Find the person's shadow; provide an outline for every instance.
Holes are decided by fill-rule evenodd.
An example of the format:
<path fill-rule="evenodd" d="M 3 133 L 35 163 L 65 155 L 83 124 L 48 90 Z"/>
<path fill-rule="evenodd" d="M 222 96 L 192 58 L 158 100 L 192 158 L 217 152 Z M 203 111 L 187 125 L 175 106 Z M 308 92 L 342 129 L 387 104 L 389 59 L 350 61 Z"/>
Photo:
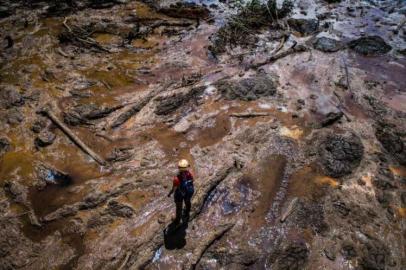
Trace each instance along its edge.
<path fill-rule="evenodd" d="M 188 227 L 188 223 L 187 221 L 180 224 L 177 224 L 173 222 L 164 230 L 164 245 L 166 249 L 171 250 L 178 249 L 182 249 L 186 244 L 186 231 Z"/>

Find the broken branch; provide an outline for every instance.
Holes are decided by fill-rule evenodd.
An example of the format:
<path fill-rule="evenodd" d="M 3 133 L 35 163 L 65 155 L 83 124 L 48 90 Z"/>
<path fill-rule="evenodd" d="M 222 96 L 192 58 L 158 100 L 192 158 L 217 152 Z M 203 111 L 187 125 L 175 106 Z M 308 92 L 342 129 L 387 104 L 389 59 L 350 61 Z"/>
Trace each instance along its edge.
<path fill-rule="evenodd" d="M 80 149 L 90 156 L 98 163 L 101 165 L 106 165 L 106 161 L 105 161 L 97 154 L 91 149 L 87 146 L 85 144 L 82 140 L 78 137 L 62 122 L 48 109 L 50 108 L 43 108 L 41 112 L 47 116 L 53 122 L 74 142 Z"/>
<path fill-rule="evenodd" d="M 264 65 L 272 63 L 276 61 L 289 55 L 301 52 L 307 51 L 309 49 L 303 45 L 297 45 L 295 42 L 295 44 L 285 51 L 272 55 L 267 59 L 261 62 L 254 64 L 253 64 L 248 68 L 256 69 Z"/>

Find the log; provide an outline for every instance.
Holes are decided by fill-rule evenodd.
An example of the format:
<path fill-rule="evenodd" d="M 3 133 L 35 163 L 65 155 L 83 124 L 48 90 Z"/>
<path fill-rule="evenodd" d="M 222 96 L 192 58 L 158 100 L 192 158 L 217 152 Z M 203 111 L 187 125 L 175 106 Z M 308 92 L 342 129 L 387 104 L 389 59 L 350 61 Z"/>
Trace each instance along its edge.
<path fill-rule="evenodd" d="M 257 69 L 262 66 L 268 64 L 272 63 L 276 61 L 289 55 L 301 52 L 304 52 L 308 50 L 308 48 L 303 45 L 298 45 L 295 43 L 288 49 L 282 52 L 271 55 L 270 57 L 263 61 L 255 64 L 252 64 L 249 68 L 253 69 Z"/>
<path fill-rule="evenodd" d="M 97 154 L 91 149 L 77 136 L 62 122 L 48 109 L 50 108 L 45 108 L 40 111 L 44 114 L 62 130 L 79 148 L 94 159 L 98 164 L 103 165 L 107 165 L 106 161 Z"/>

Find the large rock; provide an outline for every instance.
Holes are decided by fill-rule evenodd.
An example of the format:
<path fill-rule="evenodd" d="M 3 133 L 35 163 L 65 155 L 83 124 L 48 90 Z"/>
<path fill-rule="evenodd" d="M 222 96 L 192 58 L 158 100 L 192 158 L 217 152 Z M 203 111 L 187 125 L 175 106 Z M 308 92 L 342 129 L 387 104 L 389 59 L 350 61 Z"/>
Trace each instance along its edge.
<path fill-rule="evenodd" d="M 375 135 L 385 149 L 387 151 L 396 159 L 402 164 L 406 166 L 406 144 L 404 139 L 400 136 L 400 132 L 396 130 L 396 128 L 388 125 L 384 123 L 380 123 L 376 129 Z"/>
<path fill-rule="evenodd" d="M 326 174 L 333 177 L 341 177 L 350 174 L 359 165 L 363 155 L 363 146 L 361 140 L 355 135 L 348 136 L 338 135 L 328 135 L 322 142 L 319 148 L 320 162 Z"/>
<path fill-rule="evenodd" d="M 288 21 L 289 26 L 295 31 L 299 33 L 303 36 L 306 36 L 315 33 L 319 28 L 319 23 L 317 19 L 306 19 L 300 18 L 298 19 L 294 18 L 290 18 Z"/>
<path fill-rule="evenodd" d="M 338 40 L 326 37 L 319 37 L 313 44 L 314 48 L 321 51 L 326 52 L 335 52 L 341 49 L 342 47 L 342 45 L 340 41 Z"/>
<path fill-rule="evenodd" d="M 256 100 L 262 97 L 272 96 L 276 93 L 277 89 L 277 84 L 276 79 L 262 73 L 261 75 L 254 77 L 244 79 L 238 82 L 234 81 L 222 81 L 217 83 L 216 86 L 221 94 L 228 100 L 234 100 L 236 99 L 248 101 Z"/>
<path fill-rule="evenodd" d="M 372 56 L 385 54 L 389 52 L 392 48 L 392 47 L 385 42 L 381 37 L 377 36 L 368 36 L 366 37 L 362 37 L 353 41 L 349 42 L 348 46 L 355 51 L 361 54 L 366 55 L 370 55 Z"/>
<path fill-rule="evenodd" d="M 134 211 L 132 207 L 123 204 L 113 200 L 108 203 L 107 213 L 111 215 L 112 216 L 116 216 L 120 217 L 129 218 L 133 215 Z"/>

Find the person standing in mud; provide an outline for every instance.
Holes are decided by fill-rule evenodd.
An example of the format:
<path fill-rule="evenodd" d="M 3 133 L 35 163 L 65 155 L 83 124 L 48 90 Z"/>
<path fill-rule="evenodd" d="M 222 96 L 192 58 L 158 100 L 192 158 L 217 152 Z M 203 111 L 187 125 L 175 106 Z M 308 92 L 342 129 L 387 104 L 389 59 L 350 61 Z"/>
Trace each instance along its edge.
<path fill-rule="evenodd" d="M 191 199 L 194 193 L 193 175 L 189 170 L 190 165 L 186 159 L 183 159 L 178 162 L 178 170 L 179 168 L 178 174 L 174 177 L 173 181 L 173 185 L 171 190 L 168 195 L 169 198 L 174 192 L 174 199 L 176 207 L 176 216 L 174 222 L 175 224 L 179 224 L 182 218 L 183 202 L 185 203 L 185 210 L 183 213 L 183 217 L 185 222 L 189 221 L 189 216 L 191 208 Z"/>

